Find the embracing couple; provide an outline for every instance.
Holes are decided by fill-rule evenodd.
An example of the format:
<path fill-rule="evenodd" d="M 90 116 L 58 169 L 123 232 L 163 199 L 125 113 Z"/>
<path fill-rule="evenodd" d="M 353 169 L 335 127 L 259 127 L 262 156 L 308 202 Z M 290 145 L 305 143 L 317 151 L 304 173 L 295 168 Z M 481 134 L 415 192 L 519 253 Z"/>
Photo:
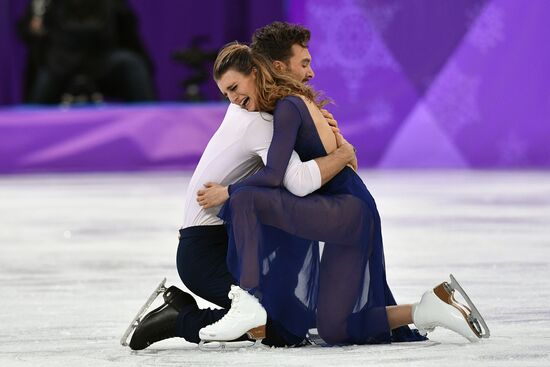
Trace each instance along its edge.
<path fill-rule="evenodd" d="M 312 339 L 330 345 L 382 343 L 426 340 L 425 333 L 439 326 L 453 330 L 473 342 L 489 335 L 489 330 L 478 311 L 454 278 L 424 293 L 418 303 L 397 305 L 387 284 L 380 220 L 374 199 L 357 173 L 355 150 L 342 136 L 332 115 L 322 108 L 328 103 L 305 82 L 314 77 L 308 45 L 311 32 L 298 25 L 276 22 L 255 31 L 250 46 L 237 43 L 228 44 L 219 53 L 214 65 L 213 76 L 220 90 L 231 102 L 223 121 L 206 148 L 190 182 L 185 201 L 185 212 L 177 255 L 178 272 L 184 284 L 196 295 L 221 307 L 221 309 L 199 309 L 192 295 L 172 286 L 164 291 L 164 304 L 138 321 L 129 344 L 136 351 L 160 340 L 175 337 L 214 348 L 230 344 L 247 345 L 259 340 L 270 346 L 297 346 L 309 344 Z M 455 290 L 463 294 L 468 306 L 456 302 L 453 296 Z M 321 254 L 319 241 L 325 242 Z M 408 327 L 413 323 L 420 331 Z"/>

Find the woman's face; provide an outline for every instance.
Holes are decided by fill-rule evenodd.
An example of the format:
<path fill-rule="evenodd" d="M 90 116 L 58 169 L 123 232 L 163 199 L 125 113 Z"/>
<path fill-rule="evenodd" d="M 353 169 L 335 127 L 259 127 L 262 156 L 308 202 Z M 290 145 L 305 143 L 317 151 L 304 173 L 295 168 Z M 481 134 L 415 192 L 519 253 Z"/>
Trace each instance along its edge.
<path fill-rule="evenodd" d="M 257 91 L 255 82 L 256 78 L 256 70 L 254 69 L 249 75 L 245 75 L 233 69 L 226 71 L 217 82 L 218 87 L 223 95 L 229 99 L 232 103 L 236 104 L 249 111 L 258 111 L 257 102 Z"/>

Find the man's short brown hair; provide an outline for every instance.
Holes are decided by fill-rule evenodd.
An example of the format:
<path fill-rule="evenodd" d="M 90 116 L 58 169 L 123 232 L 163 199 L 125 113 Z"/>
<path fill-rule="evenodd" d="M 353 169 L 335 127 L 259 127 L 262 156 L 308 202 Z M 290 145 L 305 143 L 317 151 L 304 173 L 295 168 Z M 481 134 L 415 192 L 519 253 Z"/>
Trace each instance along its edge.
<path fill-rule="evenodd" d="M 278 60 L 287 63 L 292 56 L 292 47 L 295 43 L 307 49 L 310 38 L 310 31 L 302 26 L 285 22 L 274 22 L 256 30 L 253 35 L 250 47 L 255 52 L 263 55 L 272 61 Z"/>

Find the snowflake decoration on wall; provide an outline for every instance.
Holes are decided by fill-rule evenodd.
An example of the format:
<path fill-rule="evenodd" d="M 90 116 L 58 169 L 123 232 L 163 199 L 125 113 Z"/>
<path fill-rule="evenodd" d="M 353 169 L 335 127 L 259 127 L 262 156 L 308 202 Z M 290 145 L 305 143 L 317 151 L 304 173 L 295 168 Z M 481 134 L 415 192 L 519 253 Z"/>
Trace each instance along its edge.
<path fill-rule="evenodd" d="M 500 141 L 498 145 L 498 164 L 502 166 L 515 166 L 520 165 L 526 162 L 527 158 L 528 142 L 524 139 L 518 136 L 518 134 L 512 131 L 507 134 L 505 138 Z"/>
<path fill-rule="evenodd" d="M 455 136 L 467 126 L 476 123 L 480 122 L 480 112 L 478 102 L 480 81 L 479 77 L 468 75 L 461 71 L 456 63 L 451 63 L 439 76 L 430 89 L 426 101 L 430 109 L 441 123 L 451 135 Z"/>
<path fill-rule="evenodd" d="M 504 40 L 505 36 L 504 31 L 505 23 L 504 16 L 504 12 L 494 1 L 484 8 L 479 5 L 470 12 L 469 17 L 471 25 L 470 26 L 470 31 L 467 37 L 467 42 L 482 53 L 486 53 L 491 49 Z"/>
<path fill-rule="evenodd" d="M 380 13 L 380 23 L 389 22 L 388 18 L 397 11 L 395 7 L 390 11 L 373 10 L 368 17 L 365 8 L 357 5 L 353 0 L 341 1 L 336 7 L 333 3 L 328 4 L 310 1 L 307 5 L 307 12 L 312 24 L 319 24 L 324 26 L 315 29 L 315 43 L 323 46 L 314 51 L 314 63 L 320 67 L 337 69 L 343 75 L 343 81 L 352 99 L 356 99 L 364 77 L 374 70 L 382 68 L 388 68 L 394 70 L 398 69 L 397 64 L 373 26 L 377 24 L 371 19 Z"/>
<path fill-rule="evenodd" d="M 366 124 L 371 128 L 375 130 L 379 130 L 384 128 L 391 124 L 392 120 L 393 122 L 394 115 L 392 106 L 386 100 L 378 99 L 368 105 L 366 116 Z"/>

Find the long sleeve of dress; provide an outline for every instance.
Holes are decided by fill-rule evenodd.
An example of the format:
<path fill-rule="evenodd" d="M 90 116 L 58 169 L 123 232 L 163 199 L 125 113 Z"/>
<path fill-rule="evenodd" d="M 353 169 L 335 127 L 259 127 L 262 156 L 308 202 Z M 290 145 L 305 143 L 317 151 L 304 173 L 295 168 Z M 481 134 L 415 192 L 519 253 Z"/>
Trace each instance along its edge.
<path fill-rule="evenodd" d="M 305 196 L 319 189 L 322 183 L 321 172 L 317 162 L 313 159 L 306 161 L 302 161 L 299 155 L 293 150 L 286 171 L 283 182 L 284 187 L 294 195 L 301 197 Z M 244 134 L 241 138 L 244 154 L 249 154 L 254 158 L 258 156 L 262 159 L 263 165 L 267 164 L 268 151 L 273 137 L 273 120 L 267 121 L 261 116 L 249 124 Z"/>
<path fill-rule="evenodd" d="M 286 99 L 282 99 L 277 104 L 274 113 L 274 117 L 273 138 L 269 148 L 266 165 L 253 175 L 238 183 L 228 186 L 229 195 L 240 187 L 247 186 L 277 187 L 282 185 L 285 174 L 297 137 L 298 130 L 302 121 L 300 113 L 297 107 L 290 101 Z"/>

